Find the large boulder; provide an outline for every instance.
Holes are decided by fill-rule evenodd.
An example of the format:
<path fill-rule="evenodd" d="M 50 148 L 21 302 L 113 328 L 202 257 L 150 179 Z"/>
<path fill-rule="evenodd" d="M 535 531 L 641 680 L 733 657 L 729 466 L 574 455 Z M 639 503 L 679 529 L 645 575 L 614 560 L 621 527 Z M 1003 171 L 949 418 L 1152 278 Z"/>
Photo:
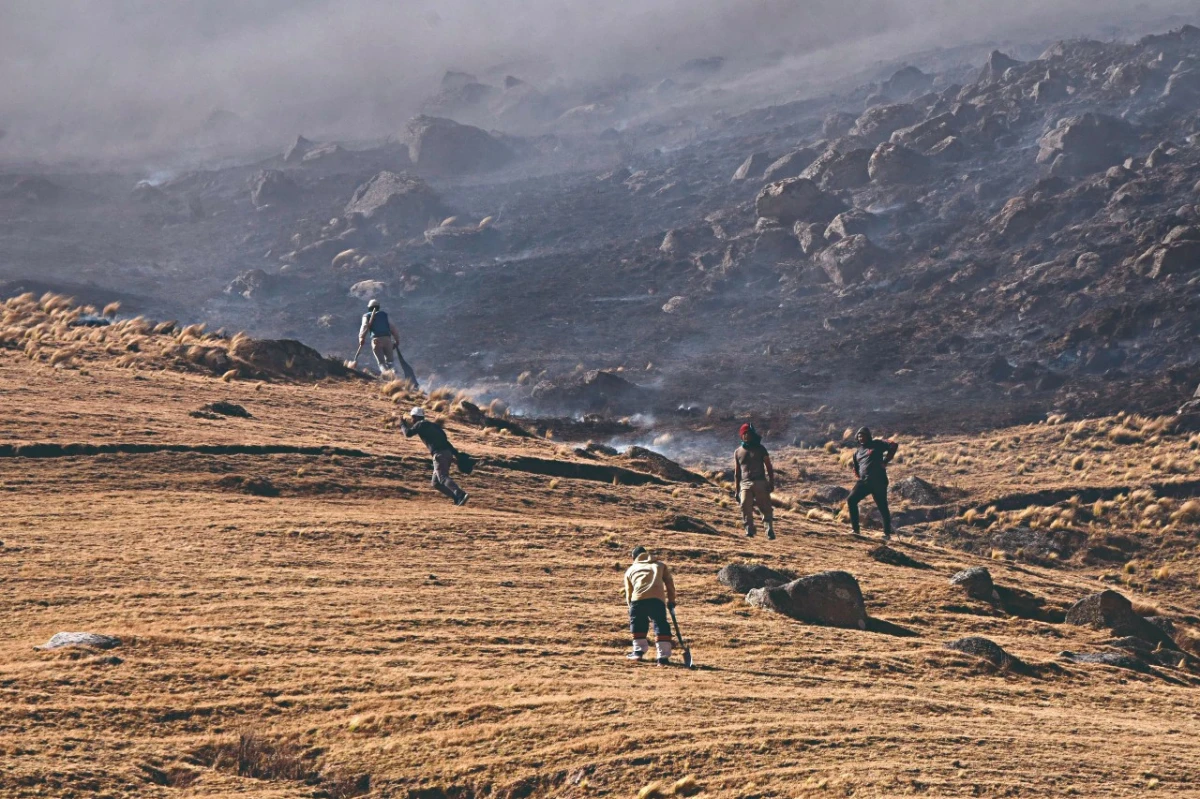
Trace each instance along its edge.
<path fill-rule="evenodd" d="M 647 401 L 647 390 L 612 372 L 597 370 L 576 373 L 558 381 L 544 380 L 535 385 L 531 392 L 532 398 L 542 404 L 563 410 L 594 412 L 624 412 L 645 408 Z"/>
<path fill-rule="evenodd" d="M 757 216 L 776 219 L 787 226 L 799 221 L 812 222 L 828 222 L 847 207 L 842 201 L 822 190 L 810 179 L 799 177 L 767 184 L 757 195 L 755 205 Z"/>
<path fill-rule="evenodd" d="M 830 149 L 820 156 L 801 173 L 799 177 L 810 179 L 821 189 L 832 191 L 839 191 L 859 188 L 868 184 L 870 180 L 868 166 L 873 150 L 863 148 L 844 150 Z"/>
<path fill-rule="evenodd" d="M 957 573 L 950 578 L 950 585 L 961 587 L 969 597 L 984 601 L 992 601 L 998 598 L 990 572 L 984 567 L 972 567 Z"/>
<path fill-rule="evenodd" d="M 951 113 L 945 113 L 912 126 L 900 129 L 892 133 L 890 138 L 891 142 L 915 149 L 925 151 L 949 137 L 958 135 L 959 131 L 958 122 Z"/>
<path fill-rule="evenodd" d="M 887 80 L 882 83 L 881 90 L 885 95 L 897 98 L 928 91 L 933 82 L 933 77 L 925 73 L 915 66 L 907 66 L 898 70 Z"/>
<path fill-rule="evenodd" d="M 1189 68 L 1175 71 L 1168 79 L 1162 95 L 1163 99 L 1173 104 L 1194 106 L 1200 102 L 1200 69 L 1194 68 Z"/>
<path fill-rule="evenodd" d="M 839 287 L 845 287 L 861 281 L 869 270 L 885 270 L 890 259 L 887 253 L 873 244 L 865 235 L 855 234 L 839 240 L 823 251 L 817 257 L 817 262 L 832 282 Z"/>
<path fill-rule="evenodd" d="M 763 179 L 767 181 L 776 181 L 799 176 L 806 168 L 812 164 L 821 153 L 816 148 L 806 147 L 793 151 L 770 163 L 763 172 Z"/>
<path fill-rule="evenodd" d="M 903 145 L 885 141 L 877 147 L 868 162 L 868 173 L 871 179 L 881 184 L 918 183 L 927 179 L 932 171 L 929 158 Z"/>
<path fill-rule="evenodd" d="M 737 169 L 732 177 L 732 182 L 740 182 L 757 179 L 763 176 L 764 172 L 773 161 L 767 152 L 756 152 L 749 156 Z"/>
<path fill-rule="evenodd" d="M 1021 663 L 1018 659 L 1013 657 L 997 644 L 989 639 L 978 636 L 968 636 L 948 643 L 944 646 L 948 649 L 968 654 L 986 661 L 999 669 L 1007 669 Z"/>
<path fill-rule="evenodd" d="M 410 120 L 406 128 L 406 135 L 411 161 L 421 169 L 432 173 L 448 175 L 468 174 L 494 170 L 507 164 L 514 156 L 513 152 L 506 144 L 482 129 L 442 118 L 421 115 Z"/>
<path fill-rule="evenodd" d="M 1154 250 L 1145 273 L 1149 277 L 1155 279 L 1168 275 L 1192 272 L 1200 269 L 1200 241 L 1175 241 Z"/>
<path fill-rule="evenodd" d="M 889 488 L 889 493 L 920 505 L 935 505 L 940 504 L 942 500 L 940 491 L 933 485 L 919 477 L 913 475 L 892 483 Z"/>
<path fill-rule="evenodd" d="M 831 243 L 857 234 L 868 235 L 878 223 L 878 219 L 874 215 L 859 209 L 851 209 L 837 215 L 823 232 L 823 236 L 826 241 Z"/>
<path fill-rule="evenodd" d="M 740 594 L 745 594 L 754 589 L 770 588 L 786 584 L 796 579 L 794 574 L 776 570 L 761 564 L 731 564 L 722 568 L 717 575 L 717 581 Z"/>
<path fill-rule="evenodd" d="M 283 156 L 283 160 L 287 163 L 297 163 L 301 161 L 306 153 L 308 153 L 316 144 L 300 134 L 293 144 L 287 148 Z"/>
<path fill-rule="evenodd" d="M 1008 69 L 1020 66 L 1022 63 L 997 50 L 993 50 L 978 77 L 978 82 L 984 84 L 998 81 L 1003 78 L 1004 74 Z"/>
<path fill-rule="evenodd" d="M 1176 648 L 1174 641 L 1160 628 L 1135 612 L 1129 599 L 1111 589 L 1087 596 L 1078 601 L 1067 610 L 1065 621 L 1070 624 L 1107 630 L 1117 636 L 1131 636 L 1172 649 Z"/>
<path fill-rule="evenodd" d="M 749 604 L 803 621 L 850 629 L 866 629 L 867 615 L 860 587 L 852 575 L 843 571 L 826 571 L 798 579 L 780 586 L 759 588 L 749 591 L 745 599 Z"/>
<path fill-rule="evenodd" d="M 294 202 L 300 197 L 300 188 L 292 178 L 281 170 L 268 169 L 258 172 L 251 181 L 251 199 L 255 207 L 262 208 L 268 206 L 276 206 Z"/>
<path fill-rule="evenodd" d="M 910 104 L 873 105 L 858 118 L 854 127 L 850 130 L 849 135 L 873 146 L 885 141 L 897 130 L 911 126 L 920 121 L 922 114 L 916 107 Z"/>
<path fill-rule="evenodd" d="M 1101 171 L 1122 161 L 1133 134 L 1132 126 L 1123 120 L 1102 114 L 1088 112 L 1081 115 L 1068 117 L 1059 121 L 1055 128 L 1039 139 L 1038 163 L 1049 164 L 1054 174 L 1079 176 Z"/>
<path fill-rule="evenodd" d="M 448 211 L 437 194 L 424 180 L 410 175 L 385 171 L 379 173 L 357 188 L 344 210 L 345 215 L 362 214 L 365 220 L 377 224 L 386 224 L 393 233 L 416 234 L 424 231 L 432 220 L 446 218 Z"/>

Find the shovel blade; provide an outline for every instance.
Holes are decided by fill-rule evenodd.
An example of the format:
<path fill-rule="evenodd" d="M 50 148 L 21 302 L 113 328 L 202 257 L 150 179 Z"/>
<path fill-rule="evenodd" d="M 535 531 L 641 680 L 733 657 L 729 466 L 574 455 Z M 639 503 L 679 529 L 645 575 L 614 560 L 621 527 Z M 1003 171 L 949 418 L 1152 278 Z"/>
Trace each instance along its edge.
<path fill-rule="evenodd" d="M 683 662 L 684 666 L 690 669 L 693 668 L 693 658 L 690 649 L 685 649 L 683 658 Z"/>

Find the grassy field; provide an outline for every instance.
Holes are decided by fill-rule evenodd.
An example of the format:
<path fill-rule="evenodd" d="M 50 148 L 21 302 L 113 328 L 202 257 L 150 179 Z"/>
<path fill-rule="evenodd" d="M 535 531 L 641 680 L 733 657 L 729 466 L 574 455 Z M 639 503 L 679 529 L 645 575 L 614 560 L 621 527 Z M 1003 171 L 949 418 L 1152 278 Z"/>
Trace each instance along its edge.
<path fill-rule="evenodd" d="M 1058 652 L 1101 650 L 1108 633 L 1005 612 L 949 586 L 949 575 L 970 565 L 987 565 L 999 585 L 1028 592 L 1058 612 L 1086 595 L 1112 586 L 1186 630 L 1196 623 L 1197 525 L 1186 497 L 1164 497 L 1153 484 L 1187 481 L 1195 473 L 1197 438 L 1165 421 L 1127 417 L 999 430 L 978 439 L 905 440 L 892 480 L 918 473 L 956 497 L 941 518 L 910 524 L 895 547 L 930 568 L 891 567 L 868 556 L 878 540 L 849 536 L 836 507 L 804 500 L 814 485 L 846 481 L 841 449 L 781 450 L 780 541 L 746 540 L 720 486 L 557 477 L 547 463 L 585 462 L 560 443 L 499 433 L 449 419 L 451 438 L 484 461 L 463 483 L 473 498 L 458 508 L 430 489 L 427 455 L 391 426 L 397 408 L 425 399 L 363 380 L 263 381 L 177 370 L 178 364 L 114 355 L 115 341 L 62 342 L 63 331 L 48 331 L 37 347 L 0 348 L 0 446 L 0 470 L 0 796 L 498 797 L 687 794 L 738 797 L 849 796 L 1124 796 L 1157 790 L 1200 796 L 1200 672 L 1163 668 L 1150 674 L 1060 661 Z M 715 580 L 717 570 L 732 562 L 757 562 L 802 573 L 841 568 L 859 579 L 876 632 L 806 625 L 750 606 Z M 699 668 L 630 664 L 620 578 L 635 544 L 644 544 L 674 567 L 680 592 L 679 617 Z M 946 542 L 979 540 L 1014 525 L 1049 530 L 1057 524 L 1096 545 L 1121 534 L 1140 546 L 1127 562 L 1090 563 L 1081 554 L 1058 562 L 981 544 L 972 555 Z M 944 645 L 966 635 L 985 635 L 1035 667 L 1030 674 L 1005 673 Z M 117 635 L 123 644 L 109 651 L 33 649 L 61 630 Z M 663 521 L 678 513 L 707 521 L 717 534 L 672 532 Z M 191 415 L 216 400 L 238 403 L 252 418 Z M 1023 508 L 990 507 L 1043 490 Z M 1053 494 L 1094 490 L 1110 498 L 1093 500 Z M 452 396 L 432 403 L 449 414 Z"/>

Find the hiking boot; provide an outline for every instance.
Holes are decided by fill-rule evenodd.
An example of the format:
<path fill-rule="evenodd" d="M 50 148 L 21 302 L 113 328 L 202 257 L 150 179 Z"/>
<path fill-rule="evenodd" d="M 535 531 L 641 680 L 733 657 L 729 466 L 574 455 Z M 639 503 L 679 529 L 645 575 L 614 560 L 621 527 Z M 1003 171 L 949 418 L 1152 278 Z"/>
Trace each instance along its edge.
<path fill-rule="evenodd" d="M 776 535 L 774 530 L 772 526 L 768 526 L 766 532 L 766 536 L 768 540 L 776 540 Z"/>
<path fill-rule="evenodd" d="M 469 494 L 467 492 L 463 492 L 454 502 L 455 505 L 460 506 L 465 505 L 469 498 Z"/>
<path fill-rule="evenodd" d="M 658 666 L 667 666 L 671 665 L 669 658 L 657 658 L 656 662 Z"/>
<path fill-rule="evenodd" d="M 646 652 L 638 651 L 633 651 L 626 655 L 626 660 L 641 662 Z"/>

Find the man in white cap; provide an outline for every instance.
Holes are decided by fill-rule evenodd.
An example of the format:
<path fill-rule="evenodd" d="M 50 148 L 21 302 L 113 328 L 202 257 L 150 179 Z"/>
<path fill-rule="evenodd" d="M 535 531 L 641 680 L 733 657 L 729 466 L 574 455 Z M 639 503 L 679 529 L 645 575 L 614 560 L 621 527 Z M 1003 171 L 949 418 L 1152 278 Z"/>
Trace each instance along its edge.
<path fill-rule="evenodd" d="M 371 299 L 368 303 L 368 311 L 363 315 L 359 333 L 359 348 L 365 344 L 368 334 L 371 336 L 371 348 L 381 372 L 392 370 L 391 356 L 394 352 L 405 378 L 411 382 L 414 388 L 419 388 L 416 376 L 409 364 L 405 361 L 398 347 L 399 333 L 388 317 L 387 313 L 382 310 L 379 299 Z"/>
<path fill-rule="evenodd" d="M 407 437 L 418 436 L 428 448 L 433 458 L 433 470 L 432 487 L 452 499 L 456 505 L 464 505 L 467 501 L 470 495 L 461 489 L 450 476 L 450 470 L 458 452 L 449 441 L 443 428 L 439 425 L 427 419 L 423 408 L 418 406 L 413 408 L 409 414 L 414 422 L 410 425 L 401 420 L 401 429 Z"/>

